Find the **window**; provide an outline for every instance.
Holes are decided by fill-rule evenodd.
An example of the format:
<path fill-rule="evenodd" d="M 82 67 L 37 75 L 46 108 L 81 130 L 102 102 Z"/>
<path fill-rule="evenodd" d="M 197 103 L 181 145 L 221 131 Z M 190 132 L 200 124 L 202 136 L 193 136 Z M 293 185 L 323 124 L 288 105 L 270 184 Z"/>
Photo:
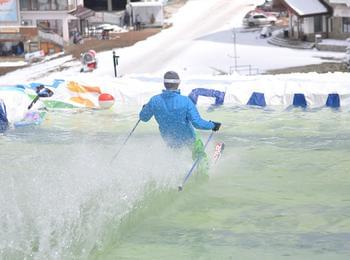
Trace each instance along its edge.
<path fill-rule="evenodd" d="M 43 11 L 44 10 L 50 10 L 50 0 L 38 0 L 38 4 L 39 10 Z"/>
<path fill-rule="evenodd" d="M 328 25 L 329 29 L 329 32 L 333 32 L 333 18 L 331 18 L 327 21 L 329 21 Z"/>
<path fill-rule="evenodd" d="M 320 16 L 315 16 L 314 19 L 314 31 L 315 33 L 320 32 L 322 32 L 322 27 L 323 29 L 322 23 L 323 19 L 322 18 L 324 17 Z"/>
<path fill-rule="evenodd" d="M 33 11 L 37 10 L 44 11 L 66 10 L 68 10 L 68 1 L 72 3 L 72 0 L 20 0 L 20 7 L 21 11 Z"/>
<path fill-rule="evenodd" d="M 126 8 L 127 0 L 112 0 L 112 10 L 124 10 Z"/>
<path fill-rule="evenodd" d="M 104 11 L 108 9 L 108 1 L 106 0 L 97 0 L 99 1 L 93 0 L 85 0 L 84 2 L 84 6 L 95 11 Z"/>
<path fill-rule="evenodd" d="M 76 8 L 76 0 L 68 0 L 68 10 L 74 10 L 72 9 Z"/>
<path fill-rule="evenodd" d="M 249 13 L 248 13 L 244 16 L 244 18 L 248 18 L 252 15 Z"/>
<path fill-rule="evenodd" d="M 265 16 L 261 15 L 256 15 L 252 18 L 257 19 L 262 19 L 267 18 Z"/>
<path fill-rule="evenodd" d="M 20 0 L 20 10 L 23 11 L 30 10 L 29 8 L 30 4 L 29 6 L 29 1 L 24 0 Z"/>
<path fill-rule="evenodd" d="M 345 33 L 349 33 L 350 31 L 350 17 L 343 17 L 342 20 L 342 31 Z"/>
<path fill-rule="evenodd" d="M 52 5 L 54 6 L 51 6 L 57 8 L 53 10 L 68 10 L 68 1 L 66 0 L 52 0 Z"/>
<path fill-rule="evenodd" d="M 32 26 L 33 22 L 32 24 L 32 20 L 22 20 L 21 23 L 22 26 Z"/>
<path fill-rule="evenodd" d="M 25 11 L 38 10 L 38 0 L 20 0 L 20 9 L 21 11 Z"/>

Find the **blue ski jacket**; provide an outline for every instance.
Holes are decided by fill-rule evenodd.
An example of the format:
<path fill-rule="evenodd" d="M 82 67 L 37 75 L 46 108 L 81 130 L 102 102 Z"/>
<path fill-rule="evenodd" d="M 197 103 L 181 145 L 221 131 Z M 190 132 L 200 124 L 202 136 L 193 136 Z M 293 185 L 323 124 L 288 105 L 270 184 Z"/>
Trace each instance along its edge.
<path fill-rule="evenodd" d="M 165 90 L 160 94 L 152 97 L 148 103 L 143 107 L 139 115 L 141 120 L 145 122 L 149 121 L 153 115 L 159 125 L 159 129 L 162 137 L 170 147 L 180 147 L 184 145 L 191 144 L 195 141 L 195 136 L 194 127 L 198 129 L 210 130 L 214 127 L 214 123 L 202 119 L 194 103 L 186 96 L 181 95 L 179 90 Z"/>

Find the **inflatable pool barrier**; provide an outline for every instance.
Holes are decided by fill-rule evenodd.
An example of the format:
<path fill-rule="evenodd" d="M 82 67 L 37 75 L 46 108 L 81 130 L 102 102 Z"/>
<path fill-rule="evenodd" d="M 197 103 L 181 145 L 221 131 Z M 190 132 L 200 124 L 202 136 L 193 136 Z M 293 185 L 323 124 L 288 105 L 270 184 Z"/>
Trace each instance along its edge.
<path fill-rule="evenodd" d="M 303 108 L 319 108 L 328 107 L 334 109 L 350 107 L 350 86 L 347 73 L 339 73 L 339 75 L 316 74 L 273 76 L 269 75 L 252 77 L 232 76 L 183 79 L 180 87 L 181 93 L 188 96 L 197 106 L 208 105 L 212 107 L 225 106 L 249 106 L 265 108 L 288 109 L 292 107 Z M 43 121 L 45 115 L 38 110 L 39 108 L 56 109 L 111 109 L 116 111 L 131 104 L 142 107 L 153 95 L 159 94 L 163 88 L 163 82 L 162 78 L 145 75 L 134 77 L 124 77 L 111 80 L 95 78 L 85 78 L 90 83 L 74 80 L 56 79 L 51 82 L 34 82 L 23 84 L 0 86 L 0 97 L 6 106 L 8 121 L 18 127 L 38 125 Z M 37 95 L 36 91 L 40 87 L 48 88 L 53 95 L 40 98 L 29 112 L 27 108 L 30 103 Z"/>

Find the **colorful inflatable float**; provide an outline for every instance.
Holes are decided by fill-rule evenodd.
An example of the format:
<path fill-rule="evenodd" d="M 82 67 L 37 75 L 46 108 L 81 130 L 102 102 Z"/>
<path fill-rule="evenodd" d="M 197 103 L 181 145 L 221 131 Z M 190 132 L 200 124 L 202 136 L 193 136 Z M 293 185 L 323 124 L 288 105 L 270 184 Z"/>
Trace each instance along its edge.
<path fill-rule="evenodd" d="M 88 85 L 74 81 L 70 80 L 66 81 L 61 79 L 56 79 L 50 84 L 38 82 L 34 82 L 29 84 L 30 88 L 34 89 L 38 86 L 42 85 L 52 90 L 55 94 L 51 97 L 43 100 L 45 107 L 52 109 L 66 109 L 79 108 L 102 109 L 107 109 L 113 106 L 114 102 L 104 103 L 105 97 L 109 93 L 102 93 L 101 87 L 97 86 Z M 109 98 L 113 99 L 112 94 Z"/>
<path fill-rule="evenodd" d="M 27 85 L 12 85 L 0 86 L 1 116 L 4 126 L 7 121 L 9 125 L 16 128 L 39 125 L 43 122 L 47 109 L 77 109 L 81 108 L 90 109 L 108 109 L 112 107 L 115 101 L 113 95 L 107 93 L 103 93 L 100 87 L 81 84 L 75 81 L 67 81 L 61 79 L 55 80 L 50 84 L 48 84 L 37 82 L 33 82 Z M 42 92 L 46 90 L 46 94 Z"/>
<path fill-rule="evenodd" d="M 33 102 L 38 95 L 34 92 L 27 89 L 22 85 L 10 85 L 6 86 L 0 86 L 0 98 L 2 105 L 1 113 L 2 120 L 1 118 L 2 123 L 7 120 L 9 127 L 14 126 L 15 128 L 27 126 L 38 125 L 41 123 L 46 113 L 45 111 L 38 111 L 38 107 L 31 110 L 35 102 Z"/>

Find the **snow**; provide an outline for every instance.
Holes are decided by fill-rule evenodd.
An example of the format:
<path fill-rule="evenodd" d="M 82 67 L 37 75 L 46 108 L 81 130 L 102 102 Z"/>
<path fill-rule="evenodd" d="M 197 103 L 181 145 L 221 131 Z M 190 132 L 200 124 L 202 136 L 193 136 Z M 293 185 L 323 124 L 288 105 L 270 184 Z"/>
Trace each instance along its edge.
<path fill-rule="evenodd" d="M 345 46 L 350 46 L 350 42 L 346 40 L 342 40 L 330 39 L 322 39 L 322 41 L 318 44 L 323 45 L 321 44 L 328 45 Z"/>
<path fill-rule="evenodd" d="M 344 59 L 346 53 L 326 52 L 315 50 L 298 50 L 278 47 L 268 44 L 266 40 L 260 38 L 260 29 L 250 30 L 243 28 L 242 21 L 245 14 L 263 1 L 252 0 L 242 1 L 220 0 L 189 0 L 184 6 L 169 19 L 171 27 L 133 46 L 97 53 L 98 64 L 97 69 L 90 73 L 80 73 L 81 65 L 80 61 L 67 56 L 32 65 L 0 77 L 0 85 L 19 84 L 25 85 L 34 82 L 38 82 L 49 85 L 56 79 L 63 79 L 67 81 L 74 81 L 89 86 L 100 86 L 103 91 L 114 95 L 116 99 L 115 110 L 119 111 L 121 107 L 131 102 L 141 106 L 153 95 L 160 92 L 163 87 L 162 76 L 167 70 L 174 70 L 178 72 L 182 82 L 180 86 L 183 94 L 188 94 L 192 89 L 202 87 L 216 89 L 227 93 L 226 101 L 232 104 L 245 104 L 247 98 L 254 91 L 265 92 L 268 105 L 278 105 L 287 106 L 290 102 L 290 97 L 294 91 L 303 92 L 307 95 L 308 102 L 313 106 L 321 106 L 328 92 L 339 92 L 346 98 L 341 104 L 349 104 L 348 99 L 350 91 L 348 84 L 348 73 L 327 74 L 321 75 L 315 73 L 282 75 L 278 76 L 264 75 L 248 76 L 249 71 L 262 73 L 266 70 L 320 63 L 325 62 L 325 58 L 340 61 Z M 114 50 L 119 57 L 117 69 L 118 78 L 114 78 L 114 71 L 112 54 Z M 67 98 L 69 93 L 62 93 L 58 97 Z M 304 6 L 308 8 L 313 7 L 311 1 Z M 235 59 L 237 63 L 237 68 L 235 73 Z M 96 97 L 90 97 L 94 101 Z"/>
<path fill-rule="evenodd" d="M 308 1 L 302 0 L 285 0 L 286 3 L 301 16 L 314 14 L 327 13 L 328 11 L 326 7 L 318 0 L 306 0 Z"/>
<path fill-rule="evenodd" d="M 127 32 L 127 30 L 123 28 L 122 28 L 119 26 L 111 24 L 102 24 L 98 26 L 96 27 L 98 28 L 93 28 L 92 31 L 95 30 L 107 30 L 115 32 Z"/>
<path fill-rule="evenodd" d="M 11 67 L 24 66 L 28 64 L 27 62 L 23 61 L 7 61 L 3 62 L 0 62 L 0 67 Z"/>

